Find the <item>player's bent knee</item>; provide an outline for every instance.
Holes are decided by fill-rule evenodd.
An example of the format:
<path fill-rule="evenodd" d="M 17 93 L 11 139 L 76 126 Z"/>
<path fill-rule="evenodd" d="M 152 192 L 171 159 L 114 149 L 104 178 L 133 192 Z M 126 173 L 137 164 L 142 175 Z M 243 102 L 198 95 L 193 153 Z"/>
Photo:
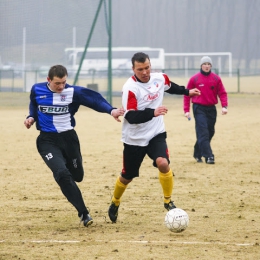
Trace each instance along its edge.
<path fill-rule="evenodd" d="M 82 182 L 83 178 L 83 174 L 81 174 L 77 176 L 73 176 L 74 181 L 77 182 Z"/>
<path fill-rule="evenodd" d="M 71 173 L 66 169 L 59 169 L 55 172 L 53 172 L 53 175 L 56 182 L 59 183 L 62 178 L 71 178 Z"/>
<path fill-rule="evenodd" d="M 158 168 L 160 172 L 165 173 L 169 171 L 170 170 L 168 160 L 165 158 L 159 157 L 156 159 L 156 163 Z"/>

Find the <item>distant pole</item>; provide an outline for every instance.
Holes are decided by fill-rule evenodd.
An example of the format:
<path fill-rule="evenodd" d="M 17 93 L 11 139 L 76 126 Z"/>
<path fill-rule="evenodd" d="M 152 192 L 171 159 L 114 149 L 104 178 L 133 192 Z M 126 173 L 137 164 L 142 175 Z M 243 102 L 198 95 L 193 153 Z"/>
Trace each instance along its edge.
<path fill-rule="evenodd" d="M 232 69 L 233 71 L 232 64 L 232 54 L 230 51 L 229 56 L 229 77 L 232 77 Z"/>
<path fill-rule="evenodd" d="M 185 77 L 188 78 L 188 57 L 185 57 Z"/>
<path fill-rule="evenodd" d="M 237 69 L 237 73 L 238 87 L 237 92 L 240 93 L 240 71 L 241 70 Z"/>
<path fill-rule="evenodd" d="M 221 57 L 218 57 L 218 68 L 219 76 L 221 76 Z"/>
<path fill-rule="evenodd" d="M 83 61 L 85 58 L 86 53 L 92 36 L 95 26 L 97 20 L 102 4 L 104 0 L 100 0 L 95 16 L 92 24 L 88 38 L 86 43 L 85 46 L 83 54 L 82 54 L 78 69 L 74 79 L 73 85 L 76 85 L 78 81 L 78 79 L 81 69 L 83 62 Z"/>
<path fill-rule="evenodd" d="M 112 1 L 110 0 L 108 1 L 109 7 L 109 13 L 108 17 L 109 23 L 108 29 L 109 27 L 108 40 L 108 92 L 109 102 L 112 106 L 112 11 L 111 13 L 112 5 Z"/>
<path fill-rule="evenodd" d="M 26 59 L 25 61 L 26 57 L 26 27 L 23 27 L 23 41 L 22 56 L 22 62 L 23 78 L 24 78 L 25 71 L 25 67 Z"/>

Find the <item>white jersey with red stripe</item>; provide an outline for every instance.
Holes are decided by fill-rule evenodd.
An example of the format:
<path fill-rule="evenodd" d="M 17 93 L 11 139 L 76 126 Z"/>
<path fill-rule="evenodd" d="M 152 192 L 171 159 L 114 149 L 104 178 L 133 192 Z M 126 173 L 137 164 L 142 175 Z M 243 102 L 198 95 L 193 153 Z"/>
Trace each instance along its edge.
<path fill-rule="evenodd" d="M 130 110 L 144 110 L 147 108 L 155 109 L 162 105 L 164 95 L 164 91 L 168 90 L 170 87 L 170 81 L 167 75 L 163 73 L 150 73 L 150 80 L 146 83 L 138 82 L 135 76 L 130 77 L 126 82 L 123 87 L 122 98 L 122 104 L 125 111 L 124 117 L 128 112 Z M 162 115 L 157 117 L 153 117 L 150 121 L 144 123 L 136 124 L 131 124 L 124 118 L 122 129 L 122 137 L 121 141 L 127 144 L 132 145 L 143 146 L 147 146 L 150 140 L 155 136 L 161 133 L 165 132 L 165 128 L 163 116 Z"/>

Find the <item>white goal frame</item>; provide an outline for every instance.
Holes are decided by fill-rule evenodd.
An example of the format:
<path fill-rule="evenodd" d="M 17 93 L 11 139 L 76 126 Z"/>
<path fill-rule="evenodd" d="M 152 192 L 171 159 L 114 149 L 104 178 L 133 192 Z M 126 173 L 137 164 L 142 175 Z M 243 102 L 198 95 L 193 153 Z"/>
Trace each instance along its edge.
<path fill-rule="evenodd" d="M 218 69 L 220 75 L 221 73 L 221 56 L 228 56 L 229 62 L 229 66 L 228 64 L 229 70 L 229 77 L 232 77 L 232 53 L 230 52 L 205 52 L 207 53 L 201 52 L 203 53 L 164 53 L 165 57 L 167 56 L 184 57 L 185 59 L 185 75 L 188 76 L 188 57 L 191 56 L 219 56 L 218 59 Z"/>

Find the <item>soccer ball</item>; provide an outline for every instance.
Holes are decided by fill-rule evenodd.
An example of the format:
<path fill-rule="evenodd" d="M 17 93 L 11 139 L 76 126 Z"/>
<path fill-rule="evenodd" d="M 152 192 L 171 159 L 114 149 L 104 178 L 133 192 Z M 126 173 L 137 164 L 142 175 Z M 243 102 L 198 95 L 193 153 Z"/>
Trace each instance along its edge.
<path fill-rule="evenodd" d="M 168 229 L 173 232 L 178 233 L 182 232 L 188 227 L 189 221 L 189 217 L 187 213 L 183 210 L 179 208 L 175 208 L 169 211 L 168 211 L 165 217 L 165 224 Z"/>

